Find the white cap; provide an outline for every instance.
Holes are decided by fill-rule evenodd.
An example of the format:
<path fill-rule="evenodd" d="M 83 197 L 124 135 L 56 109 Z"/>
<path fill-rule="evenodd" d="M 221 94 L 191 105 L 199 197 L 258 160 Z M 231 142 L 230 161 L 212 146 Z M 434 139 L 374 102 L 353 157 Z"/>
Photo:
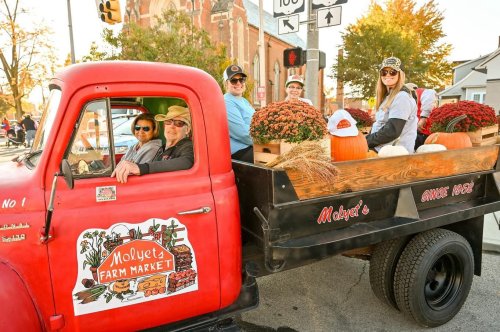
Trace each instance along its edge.
<path fill-rule="evenodd" d="M 295 75 L 292 75 L 288 76 L 288 78 L 285 84 L 285 87 L 288 87 L 289 84 L 293 82 L 299 83 L 302 86 L 304 86 L 304 82 L 303 78 L 299 75 L 293 74 Z"/>
<path fill-rule="evenodd" d="M 329 118 L 327 127 L 330 134 L 341 137 L 356 136 L 358 135 L 358 130 L 356 126 L 356 120 L 352 117 L 350 113 L 342 109 L 340 109 L 333 113 L 333 115 Z"/>

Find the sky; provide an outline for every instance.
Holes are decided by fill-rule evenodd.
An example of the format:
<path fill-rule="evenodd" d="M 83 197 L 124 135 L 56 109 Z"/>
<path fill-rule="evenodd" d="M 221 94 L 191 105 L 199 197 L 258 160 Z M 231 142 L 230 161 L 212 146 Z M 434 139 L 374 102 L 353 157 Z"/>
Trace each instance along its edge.
<path fill-rule="evenodd" d="M 443 41 L 452 44 L 453 48 L 449 61 L 473 59 L 492 52 L 499 46 L 500 26 L 500 0 L 435 0 L 438 8 L 444 15 L 443 30 L 446 35 Z M 80 59 L 88 53 L 92 41 L 98 41 L 102 40 L 100 33 L 104 27 L 111 27 L 115 30 L 121 29 L 121 25 L 110 26 L 101 22 L 98 18 L 95 0 L 50 0 L 37 1 L 21 0 L 21 2 L 30 7 L 34 17 L 38 20 L 42 20 L 53 29 L 54 48 L 62 62 L 70 52 L 67 3 L 69 1 L 71 8 L 72 26 L 76 60 Z M 331 66 L 334 62 L 338 47 L 341 43 L 341 34 L 349 24 L 355 23 L 357 19 L 366 14 L 371 0 L 349 0 L 342 7 L 341 25 L 327 28 L 320 28 L 319 33 L 319 48 L 326 53 L 327 68 Z M 269 12 L 273 12 L 273 0 L 263 0 L 264 9 Z M 306 41 L 305 25 L 301 25 L 299 35 Z M 417 6 L 421 6 L 427 0 L 416 0 Z M 126 0 L 120 0 L 123 8 Z M 259 0 L 250 0 L 258 5 Z M 384 0 L 376 0 L 381 4 Z M 306 16 L 301 16 L 302 21 Z"/>

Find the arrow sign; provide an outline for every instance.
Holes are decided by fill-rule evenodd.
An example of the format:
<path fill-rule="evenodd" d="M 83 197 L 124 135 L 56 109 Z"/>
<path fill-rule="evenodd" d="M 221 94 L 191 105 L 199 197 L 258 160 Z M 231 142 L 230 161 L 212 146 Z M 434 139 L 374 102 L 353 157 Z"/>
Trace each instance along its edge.
<path fill-rule="evenodd" d="M 287 16 L 279 17 L 278 20 L 278 33 L 279 35 L 291 33 L 300 31 L 299 30 L 299 14 Z"/>
<path fill-rule="evenodd" d="M 341 16 L 342 8 L 341 6 L 337 6 L 335 7 L 329 7 L 317 10 L 317 28 L 329 27 L 331 26 L 340 25 L 341 23 Z"/>
<path fill-rule="evenodd" d="M 311 0 L 312 2 L 312 10 L 317 9 L 325 7 L 329 7 L 331 6 L 343 4 L 347 3 L 347 0 Z"/>

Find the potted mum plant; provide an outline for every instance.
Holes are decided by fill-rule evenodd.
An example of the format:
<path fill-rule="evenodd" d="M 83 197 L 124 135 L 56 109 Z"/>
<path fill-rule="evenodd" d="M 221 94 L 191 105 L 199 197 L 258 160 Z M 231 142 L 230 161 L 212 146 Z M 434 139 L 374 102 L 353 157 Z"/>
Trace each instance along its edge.
<path fill-rule="evenodd" d="M 250 125 L 250 134 L 254 141 L 254 158 L 257 163 L 266 163 L 272 160 L 277 156 L 282 154 L 290 150 L 292 146 L 305 141 L 315 141 L 323 139 L 327 133 L 326 122 L 320 111 L 310 105 L 300 101 L 294 102 L 283 101 L 271 103 L 255 112 Z"/>
<path fill-rule="evenodd" d="M 467 117 L 455 124 L 453 131 L 458 132 L 466 132 L 471 139 L 473 146 L 487 145 L 491 145 L 496 143 L 498 132 L 498 125 L 495 110 L 489 106 L 472 101 L 460 101 L 458 102 L 445 104 L 433 110 L 429 118 L 430 131 L 433 133 L 440 132 L 446 132 L 447 125 L 454 119 L 463 115 Z"/>
<path fill-rule="evenodd" d="M 350 113 L 350 115 L 357 121 L 356 126 L 360 132 L 361 131 L 364 135 L 370 133 L 372 125 L 373 125 L 374 121 L 370 115 L 367 112 L 360 109 L 354 108 L 346 108 L 345 110 Z"/>

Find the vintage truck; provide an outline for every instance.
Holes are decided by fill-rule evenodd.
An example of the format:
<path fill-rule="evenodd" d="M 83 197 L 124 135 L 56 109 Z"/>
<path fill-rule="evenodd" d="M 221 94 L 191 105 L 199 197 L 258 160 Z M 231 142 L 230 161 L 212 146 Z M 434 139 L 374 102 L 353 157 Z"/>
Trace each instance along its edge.
<path fill-rule="evenodd" d="M 172 330 L 229 330 L 236 327 L 229 318 L 258 305 L 257 277 L 310 263 L 331 255 L 341 254 L 370 259 L 370 282 L 375 294 L 384 302 L 395 307 L 424 326 L 438 326 L 453 318 L 467 298 L 474 274 L 480 276 L 483 215 L 500 209 L 498 145 L 415 155 L 336 163 L 338 176 L 333 185 L 291 170 L 277 169 L 231 160 L 225 106 L 220 88 L 214 79 L 201 70 L 177 65 L 139 62 L 105 62 L 73 65 L 62 71 L 50 83 L 50 94 L 31 151 L 12 162 L 0 165 L 0 273 L 1 293 L 0 327 L 2 331 L 51 331 L 56 330 L 129 331 L 153 329 Z M 173 104 L 188 106 L 191 113 L 195 163 L 191 169 L 130 177 L 128 183 L 120 184 L 111 175 L 125 149 L 117 147 L 116 116 L 122 109 L 163 114 Z"/>

